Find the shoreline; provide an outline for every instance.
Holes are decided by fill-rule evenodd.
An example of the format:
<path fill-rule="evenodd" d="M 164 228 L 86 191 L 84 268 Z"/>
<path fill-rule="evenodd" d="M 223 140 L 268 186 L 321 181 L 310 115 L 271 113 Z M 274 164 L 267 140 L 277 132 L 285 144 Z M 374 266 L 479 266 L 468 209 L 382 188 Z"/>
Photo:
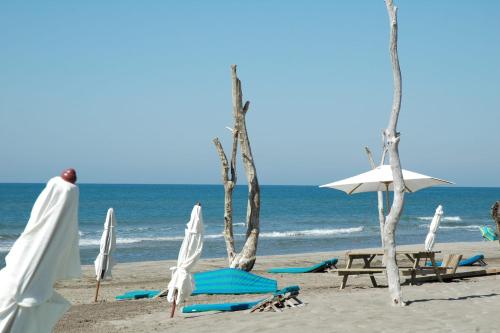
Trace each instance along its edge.
<path fill-rule="evenodd" d="M 404 327 L 415 325 L 411 331 L 437 330 L 449 332 L 494 328 L 494 324 L 471 319 L 470 315 L 477 313 L 494 317 L 495 310 L 500 304 L 500 285 L 497 280 L 498 276 L 475 277 L 446 283 L 427 283 L 415 286 L 403 285 L 403 298 L 411 303 L 405 308 L 395 308 L 390 305 L 387 287 L 372 288 L 368 276 L 352 276 L 345 290 L 338 290 L 342 278 L 333 273 L 289 274 L 270 274 L 265 271 L 272 267 L 305 267 L 337 256 L 339 260 L 338 267 L 345 267 L 345 251 L 334 251 L 283 255 L 259 256 L 252 273 L 278 280 L 278 288 L 298 284 L 301 289 L 299 298 L 309 304 L 303 307 L 286 310 L 282 313 L 261 313 L 249 314 L 244 311 L 225 313 L 201 313 L 194 315 L 183 315 L 179 310 L 171 321 L 168 317 L 171 306 L 165 298 L 115 302 L 114 296 L 133 289 L 164 289 L 169 282 L 171 266 L 175 264 L 175 260 L 122 263 L 115 266 L 112 280 L 102 282 L 98 303 L 93 303 L 95 288 L 94 268 L 90 265 L 82 266 L 83 275 L 81 279 L 61 281 L 56 284 L 56 290 L 71 302 L 72 306 L 55 328 L 55 332 L 148 332 L 157 330 L 178 329 L 183 332 L 205 332 L 214 330 L 259 332 L 285 328 L 289 332 L 301 332 L 307 327 L 312 331 L 343 331 L 405 331 Z M 497 242 L 436 243 L 435 250 L 441 251 L 437 258 L 449 253 L 459 253 L 467 257 L 483 252 L 489 267 L 500 267 L 500 248 Z M 190 297 L 182 305 L 259 300 L 263 295 L 199 295 Z M 200 259 L 195 268 L 196 272 L 227 267 L 225 258 Z M 400 245 L 398 249 L 422 249 L 424 244 Z M 382 286 L 386 285 L 385 277 L 381 276 L 376 278 Z M 397 330 L 396 322 L 403 325 L 403 319 L 406 323 Z M 390 318 L 392 324 L 385 326 Z M 436 315 L 440 320 L 434 321 Z"/>

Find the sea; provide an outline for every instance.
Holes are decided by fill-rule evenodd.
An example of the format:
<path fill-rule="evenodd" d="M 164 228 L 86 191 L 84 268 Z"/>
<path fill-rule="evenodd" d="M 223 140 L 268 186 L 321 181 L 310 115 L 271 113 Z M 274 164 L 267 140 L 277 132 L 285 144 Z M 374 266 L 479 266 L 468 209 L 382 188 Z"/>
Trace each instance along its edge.
<path fill-rule="evenodd" d="M 176 259 L 193 205 L 197 202 L 201 202 L 205 228 L 203 258 L 226 257 L 226 250 L 223 236 L 224 192 L 222 185 L 142 185 L 80 184 L 79 220 L 81 264 L 91 264 L 97 255 L 107 209 L 114 208 L 117 221 L 117 246 L 114 257 L 117 262 L 151 261 L 157 260 Z M 378 219 L 376 193 L 363 193 L 351 195 L 331 189 L 314 186 L 287 186 L 261 185 L 260 232 L 257 255 L 268 255 L 343 250 L 380 246 L 380 231 Z M 443 205 L 444 214 L 437 235 L 436 242 L 472 242 L 483 241 L 479 228 L 484 225 L 495 226 L 490 214 L 491 207 L 500 197 L 500 188 L 446 187 L 434 187 L 405 195 L 405 206 L 396 234 L 397 244 L 423 244 L 437 205 Z M 5 257 L 12 245 L 22 232 L 29 218 L 32 206 L 45 184 L 0 184 L 0 267 L 5 267 Z M 237 250 L 241 248 L 245 239 L 245 221 L 247 202 L 247 187 L 243 185 L 234 189 L 234 231 Z"/>

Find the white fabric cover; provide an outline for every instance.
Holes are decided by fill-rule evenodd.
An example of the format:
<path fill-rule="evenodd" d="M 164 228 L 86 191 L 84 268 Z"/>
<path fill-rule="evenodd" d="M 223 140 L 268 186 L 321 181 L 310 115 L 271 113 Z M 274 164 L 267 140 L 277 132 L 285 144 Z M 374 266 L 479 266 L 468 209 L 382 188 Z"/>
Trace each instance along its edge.
<path fill-rule="evenodd" d="M 392 191 L 393 189 L 393 177 L 390 165 L 383 165 L 369 171 L 355 176 L 331 183 L 319 186 L 324 187 L 332 188 L 346 192 L 348 194 L 367 192 L 386 191 L 386 184 L 389 184 L 388 189 Z M 448 184 L 452 184 L 451 182 L 402 169 L 406 192 L 414 192 L 421 189 L 437 185 Z"/>
<path fill-rule="evenodd" d="M 178 255 L 177 266 L 171 267 L 172 273 L 172 277 L 170 282 L 168 285 L 168 292 L 167 299 L 171 304 L 174 300 L 175 291 L 177 290 L 176 304 L 178 304 L 191 294 L 194 288 L 194 283 L 191 272 L 196 263 L 201 255 L 203 244 L 203 235 L 204 229 L 203 225 L 202 210 L 200 205 L 195 205 L 192 211 L 190 220 L 187 224 L 185 231 L 185 235 Z"/>
<path fill-rule="evenodd" d="M 65 181 L 60 176 L 51 179 L 37 199 L 32 209 L 30 217 L 25 229 L 12 247 L 5 260 L 7 265 L 0 272 L 0 333 L 7 333 L 51 332 L 54 326 L 62 315 L 69 309 L 70 303 L 52 289 L 56 280 L 80 277 L 81 272 L 80 265 L 78 221 L 78 209 L 79 191 L 77 186 Z"/>
<path fill-rule="evenodd" d="M 432 251 L 432 249 L 434 245 L 436 233 L 442 216 L 443 214 L 443 210 L 441 205 L 439 205 L 436 210 L 434 216 L 430 225 L 429 231 L 426 237 L 425 244 L 425 250 L 428 251 Z"/>
<path fill-rule="evenodd" d="M 104 230 L 100 242 L 100 251 L 94 263 L 95 264 L 96 280 L 98 281 L 109 278 L 112 278 L 112 268 L 115 264 L 113 259 L 112 254 L 116 246 L 116 221 L 113 208 L 108 208 L 106 219 L 104 225 Z"/>

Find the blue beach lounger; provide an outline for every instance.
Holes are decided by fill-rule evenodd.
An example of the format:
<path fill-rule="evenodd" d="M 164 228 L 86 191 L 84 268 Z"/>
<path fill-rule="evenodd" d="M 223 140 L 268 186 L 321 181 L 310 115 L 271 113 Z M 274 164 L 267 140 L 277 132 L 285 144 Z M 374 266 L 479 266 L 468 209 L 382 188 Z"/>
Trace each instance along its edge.
<path fill-rule="evenodd" d="M 278 289 L 276 280 L 271 279 L 259 276 L 242 270 L 229 268 L 197 273 L 194 273 L 195 289 L 191 295 L 208 294 L 258 294 L 274 292 Z"/>
<path fill-rule="evenodd" d="M 120 300 L 130 300 L 146 298 L 151 298 L 159 294 L 161 290 L 134 290 L 125 293 L 121 295 L 116 296 L 115 299 Z"/>
<path fill-rule="evenodd" d="M 485 266 L 487 265 L 485 261 L 484 260 L 484 255 L 482 254 L 478 254 L 467 259 L 461 260 L 458 265 L 459 266 L 472 266 L 476 263 L 477 263 L 481 266 Z M 436 265 L 439 266 L 443 265 L 442 264 L 442 262 L 440 261 L 436 261 Z M 429 262 L 425 265 L 429 266 L 432 266 L 432 263 Z"/>
<path fill-rule="evenodd" d="M 325 272 L 325 270 L 331 268 L 332 266 L 336 268 L 336 263 L 337 265 L 338 259 L 336 258 L 332 258 L 334 259 L 327 260 L 315 265 L 308 267 L 300 267 L 278 268 L 272 268 L 267 271 L 267 272 L 272 273 L 286 273 L 293 274 L 308 273 L 312 273 Z"/>
<path fill-rule="evenodd" d="M 300 288 L 297 286 L 290 286 L 277 291 L 276 291 L 269 297 L 260 300 L 245 302 L 225 303 L 203 304 L 195 304 L 188 306 L 182 307 L 182 313 L 194 313 L 212 311 L 231 311 L 252 310 L 250 312 L 270 310 L 281 311 L 280 309 L 287 306 L 294 307 L 303 303 L 297 298 Z M 291 302 L 291 299 L 295 300 L 295 304 Z"/>

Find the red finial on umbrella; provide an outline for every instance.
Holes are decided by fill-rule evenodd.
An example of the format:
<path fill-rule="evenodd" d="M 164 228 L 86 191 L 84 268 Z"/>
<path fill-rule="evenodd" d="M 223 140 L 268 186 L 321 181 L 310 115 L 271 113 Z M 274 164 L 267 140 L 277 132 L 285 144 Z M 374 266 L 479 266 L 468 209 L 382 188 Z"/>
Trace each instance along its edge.
<path fill-rule="evenodd" d="M 61 178 L 70 183 L 75 184 L 77 180 L 76 170 L 72 168 L 71 168 L 64 170 L 61 174 Z"/>

